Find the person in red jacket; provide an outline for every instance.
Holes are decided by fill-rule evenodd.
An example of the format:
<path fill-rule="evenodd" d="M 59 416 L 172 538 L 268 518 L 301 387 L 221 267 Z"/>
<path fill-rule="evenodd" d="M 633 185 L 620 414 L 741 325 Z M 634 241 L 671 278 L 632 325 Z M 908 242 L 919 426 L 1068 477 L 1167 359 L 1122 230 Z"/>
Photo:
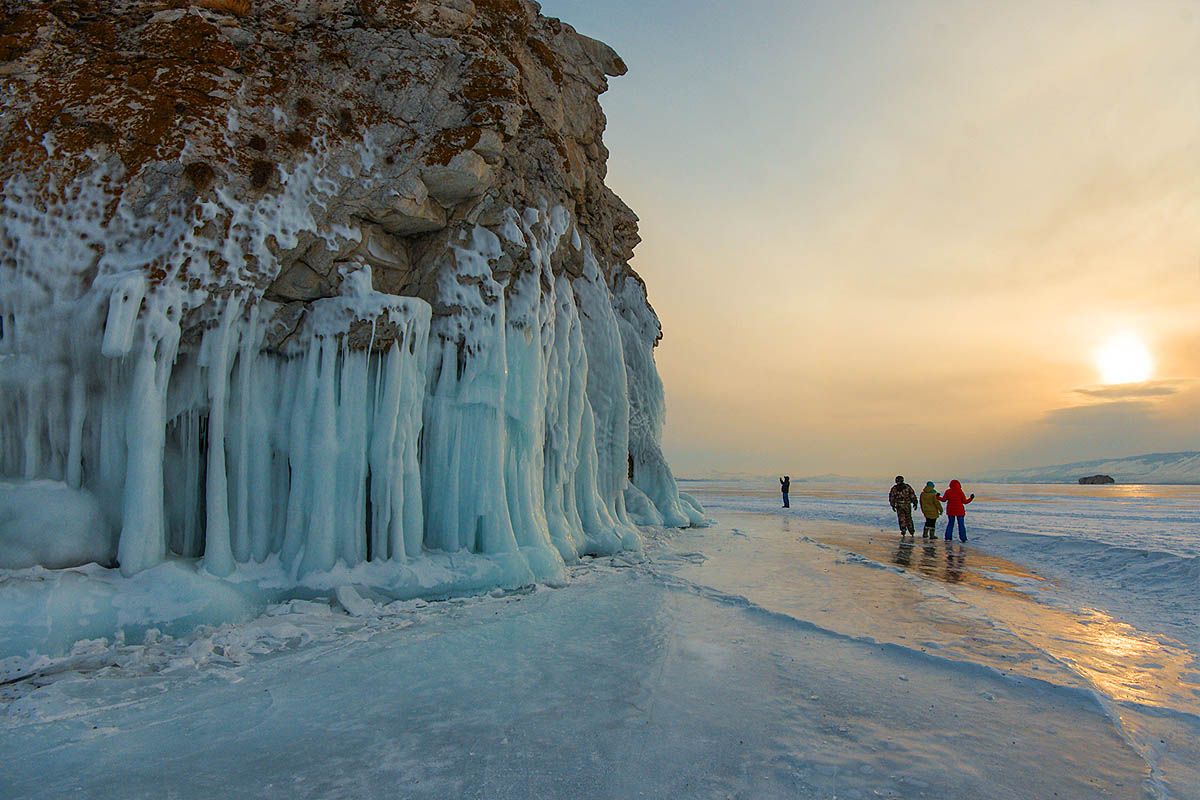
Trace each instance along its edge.
<path fill-rule="evenodd" d="M 956 519 L 957 520 L 959 537 L 962 542 L 967 542 L 965 530 L 965 505 L 971 503 L 975 497 L 974 492 L 967 497 L 963 492 L 960 481 L 953 479 L 944 495 L 939 495 L 939 500 L 946 504 L 946 512 L 948 520 L 948 526 L 945 532 L 945 538 L 947 542 L 951 541 Z"/>

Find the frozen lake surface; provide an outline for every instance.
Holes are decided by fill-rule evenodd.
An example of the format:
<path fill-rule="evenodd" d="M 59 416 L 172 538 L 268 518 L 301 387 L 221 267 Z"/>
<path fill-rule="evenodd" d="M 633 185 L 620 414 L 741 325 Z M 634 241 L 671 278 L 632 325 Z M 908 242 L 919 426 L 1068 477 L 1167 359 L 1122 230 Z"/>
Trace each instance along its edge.
<path fill-rule="evenodd" d="M 692 485 L 718 522 L 715 527 L 649 535 L 645 554 L 585 561 L 562 589 L 540 587 L 466 600 L 380 604 L 345 591 L 338 602 L 291 601 L 256 619 L 138 645 L 96 641 L 0 690 L 0 796 L 384 798 L 679 797 L 798 798 L 1200 798 L 1200 682 L 1192 646 L 1160 628 L 1143 627 L 1100 604 L 1072 604 L 1080 591 L 1069 578 L 1047 579 L 1042 559 L 1010 560 L 996 545 L 1041 533 L 992 533 L 983 511 L 967 518 L 978 545 L 902 543 L 865 500 L 800 501 L 792 514 L 775 513 L 773 498 Z"/>
<path fill-rule="evenodd" d="M 966 491 L 978 494 L 975 502 L 968 506 L 966 522 L 974 546 L 1031 566 L 1056 582 L 1039 585 L 1039 599 L 1073 609 L 1100 608 L 1148 630 L 1165 632 L 1200 650 L 1200 530 L 1200 486 L 1143 486 L 1015 485 L 965 484 Z M 777 486 L 771 482 L 721 481 L 680 481 L 681 489 L 702 496 L 712 511 L 752 511 L 808 520 L 837 520 L 866 525 L 888 533 L 898 530 L 886 499 L 889 486 L 837 483 L 792 483 L 792 509 L 779 509 Z M 939 523 L 939 537 L 945 529 L 945 517 Z M 925 481 L 911 480 L 919 490 Z"/>

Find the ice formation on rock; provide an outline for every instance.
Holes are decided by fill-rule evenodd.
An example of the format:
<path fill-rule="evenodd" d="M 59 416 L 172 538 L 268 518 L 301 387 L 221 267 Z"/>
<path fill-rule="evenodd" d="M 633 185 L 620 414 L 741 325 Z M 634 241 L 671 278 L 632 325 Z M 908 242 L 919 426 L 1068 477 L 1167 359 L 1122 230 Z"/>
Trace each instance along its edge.
<path fill-rule="evenodd" d="M 610 49 L 540 15 L 530 2 L 256 3 L 247 17 L 192 7 L 146 14 L 139 0 L 116 2 L 111 18 L 97 23 L 81 2 L 2 7 L 7 52 L 0 274 L 0 515 L 53 488 L 95 516 L 94 540 L 78 550 L 76 563 L 112 554 L 126 576 L 183 556 L 219 578 L 274 564 L 286 584 L 366 563 L 409 565 L 439 553 L 477 584 L 482 557 L 498 584 L 559 578 L 565 561 L 637 546 L 636 524 L 697 525 L 704 514 L 676 485 L 660 448 L 664 395 L 652 355 L 661 332 L 640 280 L 626 264 L 637 241 L 634 215 L 604 186 L 603 118 L 596 97 L 624 67 Z M 60 531 L 5 524 L 0 566 L 27 566 L 13 553 Z M 139 55 L 80 64 L 73 52 L 102 49 L 111 39 Z M 128 73 L 130 62 L 158 70 L 144 80 Z M 409 595 L 421 591 L 420 570 L 410 570 Z"/>

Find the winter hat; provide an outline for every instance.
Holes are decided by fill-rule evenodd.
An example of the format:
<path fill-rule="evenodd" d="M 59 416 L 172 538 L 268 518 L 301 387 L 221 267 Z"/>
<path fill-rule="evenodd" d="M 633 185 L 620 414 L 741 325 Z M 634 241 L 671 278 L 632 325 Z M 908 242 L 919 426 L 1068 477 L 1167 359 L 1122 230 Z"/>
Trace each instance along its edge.
<path fill-rule="evenodd" d="M 926 484 L 926 488 L 932 489 L 936 487 L 935 486 L 934 482 L 930 481 L 929 480 Z"/>

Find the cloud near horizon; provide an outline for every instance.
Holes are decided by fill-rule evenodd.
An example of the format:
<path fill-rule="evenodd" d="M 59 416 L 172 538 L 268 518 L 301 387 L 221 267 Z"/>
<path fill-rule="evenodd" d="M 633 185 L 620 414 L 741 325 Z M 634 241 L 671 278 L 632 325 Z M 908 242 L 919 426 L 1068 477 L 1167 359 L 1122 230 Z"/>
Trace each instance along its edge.
<path fill-rule="evenodd" d="M 1078 394 L 1093 398 L 1117 399 L 1124 398 L 1135 398 L 1164 397 L 1177 394 L 1186 381 L 1155 381 L 1138 384 L 1127 384 L 1081 388 L 1073 390 Z"/>
<path fill-rule="evenodd" d="M 1009 447 L 1001 453 L 999 460 L 1004 467 L 1034 467 L 1104 458 L 1114 458 L 1157 452 L 1197 451 L 1200 438 L 1194 434 L 1200 427 L 1200 391 L 1192 387 L 1176 387 L 1176 391 L 1162 396 L 1129 396 L 1092 403 L 1054 408 L 1020 430 Z M 1062 452 L 1078 456 L 1065 460 L 1054 460 Z"/>

